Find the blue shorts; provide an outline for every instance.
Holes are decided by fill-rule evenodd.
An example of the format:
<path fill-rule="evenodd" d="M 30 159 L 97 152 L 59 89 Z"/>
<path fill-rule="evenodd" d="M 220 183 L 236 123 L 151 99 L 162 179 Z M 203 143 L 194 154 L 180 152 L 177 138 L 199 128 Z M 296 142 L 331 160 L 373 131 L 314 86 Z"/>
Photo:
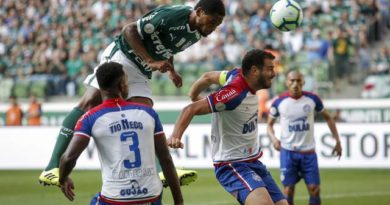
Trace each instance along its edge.
<path fill-rule="evenodd" d="M 227 191 L 237 199 L 241 204 L 245 204 L 245 201 L 250 192 L 256 189 L 256 188 L 265 187 L 270 195 L 274 203 L 286 198 L 280 190 L 267 169 L 261 162 L 257 160 L 253 162 L 241 162 L 229 163 L 225 165 L 217 166 L 215 167 L 215 171 L 216 177 L 219 182 L 225 189 Z"/>
<path fill-rule="evenodd" d="M 302 177 L 307 185 L 320 185 L 320 180 L 318 164 L 317 156 L 315 152 L 311 152 L 305 153 L 287 150 L 285 149 L 281 149 L 280 154 L 280 163 L 281 181 L 284 186 L 288 186 L 295 185 Z"/>
<path fill-rule="evenodd" d="M 104 202 L 100 200 L 99 201 L 100 196 L 100 192 L 96 194 L 92 199 L 90 203 L 90 205 L 118 205 L 116 204 L 115 204 Z M 144 203 L 142 204 L 145 205 L 162 205 L 162 194 L 161 194 L 158 200 L 154 202 Z"/>

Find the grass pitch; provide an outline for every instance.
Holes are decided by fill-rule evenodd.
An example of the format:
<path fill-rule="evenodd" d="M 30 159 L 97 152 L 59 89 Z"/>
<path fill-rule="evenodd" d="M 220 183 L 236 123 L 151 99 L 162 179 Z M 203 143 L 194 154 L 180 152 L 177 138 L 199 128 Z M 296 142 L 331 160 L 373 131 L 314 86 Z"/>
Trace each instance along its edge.
<path fill-rule="evenodd" d="M 89 204 L 91 198 L 100 188 L 101 184 L 100 171 L 94 171 L 75 170 L 71 176 L 75 183 L 76 200 L 73 202 L 68 201 L 62 194 L 59 188 L 55 187 L 44 187 L 38 184 L 37 179 L 41 170 L 13 171 L 15 170 L 4 171 L 3 169 L 0 173 L 0 203 L 6 205 L 19 205 L 23 204 L 38 205 L 84 205 Z M 321 188 L 322 204 L 329 205 L 364 205 L 368 204 L 383 205 L 390 205 L 390 169 L 321 169 Z M 233 197 L 228 194 L 219 184 L 216 180 L 214 176 L 213 170 L 199 170 L 199 179 L 189 186 L 186 186 L 182 188 L 186 205 L 233 205 L 238 204 Z M 302 180 L 297 187 L 295 200 L 295 204 L 300 205 L 308 204 L 308 196 Z M 173 205 L 169 189 L 164 189 L 164 205 Z M 272 174 L 280 186 L 278 170 L 271 170 Z"/>

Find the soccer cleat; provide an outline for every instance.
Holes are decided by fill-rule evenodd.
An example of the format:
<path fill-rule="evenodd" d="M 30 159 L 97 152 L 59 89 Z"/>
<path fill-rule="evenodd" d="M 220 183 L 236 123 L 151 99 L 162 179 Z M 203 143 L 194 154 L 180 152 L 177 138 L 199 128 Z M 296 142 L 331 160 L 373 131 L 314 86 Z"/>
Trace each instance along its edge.
<path fill-rule="evenodd" d="M 188 185 L 196 180 L 198 175 L 197 171 L 192 170 L 176 169 L 176 170 L 179 180 L 181 186 Z M 160 172 L 159 175 L 160 179 L 162 182 L 164 187 L 168 187 L 168 183 L 164 176 L 162 172 Z"/>
<path fill-rule="evenodd" d="M 59 181 L 59 168 L 54 168 L 52 169 L 47 171 L 43 171 L 39 177 L 39 183 L 44 185 L 45 186 L 55 185 L 56 186 L 60 186 Z"/>

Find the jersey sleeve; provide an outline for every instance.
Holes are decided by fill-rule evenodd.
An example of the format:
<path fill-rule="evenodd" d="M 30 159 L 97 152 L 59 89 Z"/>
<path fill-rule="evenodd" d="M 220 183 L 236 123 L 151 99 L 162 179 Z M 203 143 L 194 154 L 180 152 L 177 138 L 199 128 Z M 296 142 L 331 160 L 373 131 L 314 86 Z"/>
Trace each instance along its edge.
<path fill-rule="evenodd" d="M 279 97 L 278 99 L 274 100 L 271 105 L 269 113 L 269 116 L 272 118 L 276 118 L 280 116 L 279 109 L 279 105 L 281 101 Z"/>
<path fill-rule="evenodd" d="M 242 90 L 237 86 L 230 84 L 228 84 L 217 91 L 210 94 L 207 98 L 210 108 L 212 112 L 218 112 L 226 110 L 233 110 L 238 106 L 239 106 L 245 97 L 248 91 Z"/>
<path fill-rule="evenodd" d="M 322 101 L 318 95 L 313 95 L 313 99 L 315 103 L 315 108 L 316 112 L 322 112 L 324 110 L 324 106 Z"/>
<path fill-rule="evenodd" d="M 159 115 L 152 109 L 151 108 L 152 112 L 151 111 L 152 115 L 153 119 L 154 117 L 155 124 L 154 135 L 164 134 L 162 133 L 164 133 L 162 124 L 160 120 Z"/>
<path fill-rule="evenodd" d="M 85 113 L 77 122 L 75 127 L 74 134 L 75 135 L 87 137 L 89 138 L 92 137 L 92 124 L 88 113 Z"/>

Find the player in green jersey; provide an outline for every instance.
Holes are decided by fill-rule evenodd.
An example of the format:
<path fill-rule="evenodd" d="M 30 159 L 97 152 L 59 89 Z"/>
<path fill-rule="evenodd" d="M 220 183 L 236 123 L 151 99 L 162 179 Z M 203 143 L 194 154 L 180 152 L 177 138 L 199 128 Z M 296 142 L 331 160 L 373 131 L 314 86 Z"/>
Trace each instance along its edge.
<path fill-rule="evenodd" d="M 100 63 L 111 61 L 117 62 L 123 65 L 124 70 L 128 77 L 129 90 L 128 101 L 141 103 L 153 106 L 152 93 L 149 83 L 152 71 L 158 71 L 163 73 L 168 72 L 170 78 L 177 88 L 182 86 L 182 80 L 180 75 L 174 70 L 173 61 L 173 55 L 182 51 L 214 31 L 222 22 L 225 15 L 225 8 L 222 0 L 201 0 L 192 8 L 184 5 L 164 6 L 159 7 L 151 11 L 135 22 L 129 23 L 123 28 L 122 32 L 105 50 L 102 55 Z M 50 160 L 48 165 L 39 177 L 39 182 L 45 185 L 59 185 L 58 180 L 58 171 L 59 159 L 67 147 L 73 135 L 74 127 L 78 119 L 88 110 L 101 103 L 101 98 L 96 78 L 94 73 L 88 76 L 84 82 L 88 87 L 79 103 L 66 117 L 63 122 Z M 179 177 L 181 184 L 188 184 L 196 179 L 197 173 L 193 171 L 186 171 L 180 170 Z"/>

